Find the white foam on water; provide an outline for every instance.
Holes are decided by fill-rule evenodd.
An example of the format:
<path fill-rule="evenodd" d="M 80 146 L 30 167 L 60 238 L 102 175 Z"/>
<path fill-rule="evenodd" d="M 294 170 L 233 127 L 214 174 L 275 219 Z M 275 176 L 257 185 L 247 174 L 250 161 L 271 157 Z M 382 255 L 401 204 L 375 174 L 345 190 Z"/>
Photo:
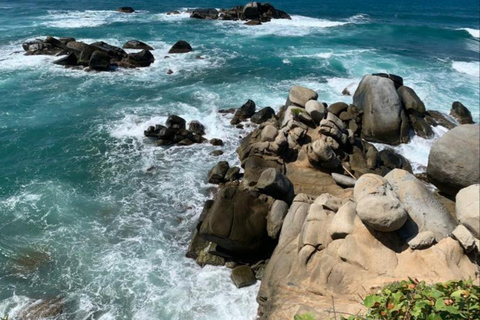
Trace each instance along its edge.
<path fill-rule="evenodd" d="M 117 22 L 122 22 L 137 21 L 147 19 L 151 19 L 153 15 L 147 15 L 148 11 L 140 11 L 130 14 L 126 14 L 114 11 L 115 10 L 88 10 L 82 11 L 72 10 L 49 10 L 47 15 L 40 18 L 43 22 L 39 24 L 43 26 L 65 29 L 84 28 L 93 28 Z"/>
<path fill-rule="evenodd" d="M 461 28 L 456 30 L 462 30 L 467 32 L 473 37 L 478 39 L 479 37 L 480 39 L 480 31 L 479 29 L 465 28 Z"/>
<path fill-rule="evenodd" d="M 425 139 L 421 137 L 415 135 L 409 143 L 396 146 L 391 146 L 383 144 L 378 143 L 374 143 L 378 150 L 382 150 L 388 148 L 394 149 L 397 152 L 409 160 L 412 166 L 413 173 L 424 173 L 428 164 L 428 158 L 431 148 L 436 140 L 437 140 L 449 130 L 441 126 L 432 127 L 435 135 L 432 139 Z"/>
<path fill-rule="evenodd" d="M 233 33 L 257 37 L 269 35 L 291 37 L 304 36 L 316 32 L 324 32 L 325 29 L 343 26 L 349 24 L 354 24 L 365 23 L 367 20 L 365 15 L 356 15 L 344 21 L 333 21 L 326 19 L 316 18 L 298 15 L 292 15 L 291 20 L 287 19 L 273 19 L 270 21 L 257 26 L 250 26 L 244 25 L 245 21 L 215 21 L 219 27 L 225 29 L 227 33 Z"/>
<path fill-rule="evenodd" d="M 33 301 L 33 300 L 25 296 L 20 296 L 14 295 L 11 297 L 0 301 L 0 313 L 1 317 L 8 315 L 10 319 L 14 319 L 14 318 L 21 309 Z"/>
<path fill-rule="evenodd" d="M 480 62 L 476 61 L 471 62 L 453 61 L 452 64 L 452 68 L 456 71 L 460 73 L 466 74 L 473 77 L 480 77 Z"/>

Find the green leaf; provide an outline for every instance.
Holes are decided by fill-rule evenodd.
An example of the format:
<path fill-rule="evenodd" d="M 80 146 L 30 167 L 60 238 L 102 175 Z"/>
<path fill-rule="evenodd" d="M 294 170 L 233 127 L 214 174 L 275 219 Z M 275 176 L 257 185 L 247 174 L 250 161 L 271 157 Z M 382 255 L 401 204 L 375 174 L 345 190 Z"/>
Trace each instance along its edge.
<path fill-rule="evenodd" d="M 442 320 L 441 316 L 437 314 L 433 314 L 433 313 L 429 315 L 427 319 L 428 320 Z"/>
<path fill-rule="evenodd" d="M 364 305 L 368 308 L 370 308 L 374 307 L 376 303 L 380 303 L 382 300 L 382 298 L 377 295 L 370 295 L 366 297 L 364 301 Z"/>

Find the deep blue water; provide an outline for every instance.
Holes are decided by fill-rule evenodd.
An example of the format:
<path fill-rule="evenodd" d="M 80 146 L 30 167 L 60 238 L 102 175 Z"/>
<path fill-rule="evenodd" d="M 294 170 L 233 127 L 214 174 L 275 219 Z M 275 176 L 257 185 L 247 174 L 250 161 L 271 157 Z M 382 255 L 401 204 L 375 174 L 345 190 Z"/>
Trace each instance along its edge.
<path fill-rule="evenodd" d="M 254 319 L 256 310 L 255 298 L 257 287 L 235 290 L 229 279 L 229 272 L 222 268 L 200 268 L 184 257 L 190 234 L 202 209 L 202 202 L 209 197 L 209 186 L 205 181 L 206 172 L 218 159 L 236 163 L 235 148 L 240 134 L 216 110 L 229 107 L 238 107 L 248 99 L 254 99 L 259 106 L 279 106 L 284 102 L 289 88 L 297 83 L 319 91 L 320 100 L 329 103 L 352 100 L 340 93 L 346 86 L 353 92 L 364 73 L 389 72 L 403 76 L 407 86 L 413 87 L 429 108 L 448 112 L 453 101 L 462 101 L 479 121 L 479 2 L 475 0 L 398 1 L 273 1 L 275 6 L 293 15 L 293 21 L 276 21 L 256 27 L 248 27 L 236 22 L 189 20 L 188 15 L 166 16 L 167 11 L 197 7 L 229 7 L 240 3 L 236 1 L 182 1 L 165 3 L 158 1 L 37 1 L 0 1 L 0 312 L 13 314 L 25 301 L 60 294 L 68 299 L 64 319 L 86 319 L 95 312 L 95 319 Z M 21 42 L 47 36 L 71 36 L 86 42 L 102 40 L 118 46 L 131 39 L 139 39 L 155 47 L 156 62 L 150 68 L 98 74 L 65 69 L 51 64 L 53 57 L 23 57 Z M 165 121 L 167 113 L 177 113 L 188 120 L 199 119 L 207 125 L 207 136 L 226 139 L 225 154 L 219 158 L 209 156 L 214 146 L 163 149 L 156 147 L 142 135 L 148 125 Z M 413 142 L 397 149 L 413 161 L 418 171 L 425 165 L 431 141 L 416 138 Z M 196 52 L 164 59 L 169 47 L 179 39 L 190 41 Z M 122 5 L 133 5 L 139 12 L 132 15 L 118 14 L 112 10 Z"/>

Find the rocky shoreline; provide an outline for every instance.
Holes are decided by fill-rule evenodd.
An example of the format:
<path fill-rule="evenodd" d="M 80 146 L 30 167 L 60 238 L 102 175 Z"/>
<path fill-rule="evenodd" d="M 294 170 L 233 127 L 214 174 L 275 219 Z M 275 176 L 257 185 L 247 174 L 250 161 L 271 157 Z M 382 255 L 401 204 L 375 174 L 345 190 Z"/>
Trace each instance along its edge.
<path fill-rule="evenodd" d="M 277 115 L 270 106 L 257 111 L 254 101 L 249 101 L 237 109 L 221 111 L 225 115 L 233 113 L 231 125 L 240 126 L 249 119 L 256 128 L 242 140 L 237 150 L 242 169 L 221 161 L 208 173 L 208 182 L 220 185 L 218 191 L 212 200 L 206 202 L 186 255 L 201 265 L 225 265 L 232 270 L 232 282 L 240 288 L 262 280 L 258 298 L 260 319 L 293 319 L 293 315 L 309 312 L 321 319 L 333 317 L 332 300 L 337 314 L 356 314 L 363 310 L 357 294 L 364 296 L 387 283 L 411 277 L 433 282 L 470 278 L 479 280 L 480 219 L 479 206 L 479 126 L 473 123 L 469 110 L 458 102 L 453 103 L 450 117 L 439 112 L 427 109 L 412 89 L 403 85 L 402 77 L 385 74 L 376 74 L 363 77 L 354 95 L 353 104 L 337 103 L 329 105 L 318 101 L 318 94 L 312 90 L 297 86 L 290 90 L 286 103 Z M 425 173 L 414 175 L 409 160 L 390 149 L 379 150 L 370 142 L 379 142 L 392 145 L 408 142 L 414 134 L 430 140 L 433 136 L 432 126 L 443 125 L 451 130 L 434 143 Z M 150 127 L 145 134 L 161 140 L 161 134 Z M 431 183 L 439 190 L 433 193 Z"/>

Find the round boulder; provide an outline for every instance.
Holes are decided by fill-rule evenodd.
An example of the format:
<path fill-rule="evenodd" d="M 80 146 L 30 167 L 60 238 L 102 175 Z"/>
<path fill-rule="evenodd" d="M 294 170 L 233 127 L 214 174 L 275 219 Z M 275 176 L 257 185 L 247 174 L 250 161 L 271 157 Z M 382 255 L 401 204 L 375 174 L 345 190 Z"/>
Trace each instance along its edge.
<path fill-rule="evenodd" d="M 185 41 L 181 40 L 177 42 L 176 42 L 169 51 L 168 53 L 170 54 L 183 53 L 187 53 L 193 51 L 193 49 L 189 43 Z"/>
<path fill-rule="evenodd" d="M 456 200 L 455 209 L 457 218 L 461 224 L 468 228 L 477 239 L 480 239 L 480 199 L 479 201 L 480 193 L 480 184 L 476 184 L 460 190 L 456 196 Z"/>
<path fill-rule="evenodd" d="M 454 196 L 462 189 L 471 185 L 479 183 L 480 177 L 480 143 L 479 139 L 480 135 L 480 128 L 478 125 L 469 124 L 456 127 L 446 133 L 434 143 L 429 155 L 427 170 L 427 174 L 429 181 L 435 185 L 440 191 L 450 196 Z"/>

